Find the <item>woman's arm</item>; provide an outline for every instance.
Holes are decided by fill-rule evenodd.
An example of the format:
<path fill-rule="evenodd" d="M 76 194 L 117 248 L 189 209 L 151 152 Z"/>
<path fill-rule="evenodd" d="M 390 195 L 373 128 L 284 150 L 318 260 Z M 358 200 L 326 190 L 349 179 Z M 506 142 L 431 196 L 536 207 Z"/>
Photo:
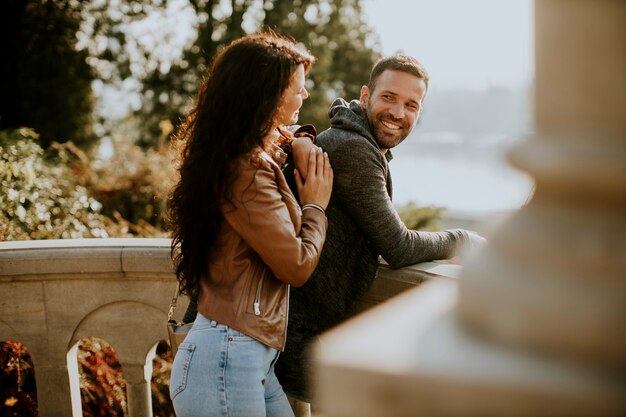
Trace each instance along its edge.
<path fill-rule="evenodd" d="M 322 210 L 311 209 L 303 210 L 300 224 L 295 225 L 286 201 L 287 197 L 277 184 L 276 175 L 282 175 L 279 171 L 272 169 L 267 161 L 260 167 L 246 166 L 239 174 L 233 186 L 232 200 L 224 210 L 224 218 L 234 230 L 267 265 L 278 279 L 295 286 L 301 286 L 307 281 L 317 264 L 324 241 L 327 227 L 327 220 Z M 304 203 L 310 203 L 326 208 L 332 187 L 332 171 L 327 157 L 318 150 L 310 153 L 308 162 L 309 180 L 299 187 Z"/>

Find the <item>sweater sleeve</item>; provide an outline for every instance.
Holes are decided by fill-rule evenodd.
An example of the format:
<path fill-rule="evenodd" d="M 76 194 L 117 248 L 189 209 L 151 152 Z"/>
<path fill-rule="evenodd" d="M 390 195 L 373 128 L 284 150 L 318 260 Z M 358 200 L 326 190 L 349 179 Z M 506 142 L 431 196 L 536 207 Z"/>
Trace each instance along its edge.
<path fill-rule="evenodd" d="M 460 229 L 437 232 L 427 232 L 411 230 L 404 225 L 392 203 L 386 188 L 386 162 L 384 156 L 370 144 L 360 140 L 345 140 L 335 148 L 331 156 L 334 175 L 334 196 L 342 207 L 355 221 L 371 243 L 391 267 L 396 268 L 421 262 L 451 258 L 457 251 L 458 246 L 468 241 L 467 233 Z"/>

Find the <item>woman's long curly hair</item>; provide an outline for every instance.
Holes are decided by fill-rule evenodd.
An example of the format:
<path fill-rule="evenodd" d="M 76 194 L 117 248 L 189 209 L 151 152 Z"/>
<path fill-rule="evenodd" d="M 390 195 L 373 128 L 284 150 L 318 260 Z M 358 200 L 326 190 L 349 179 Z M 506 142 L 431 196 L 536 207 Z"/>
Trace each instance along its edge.
<path fill-rule="evenodd" d="M 273 33 L 259 33 L 239 38 L 218 52 L 199 90 L 196 104 L 177 133 L 175 140 L 180 146 L 179 182 L 174 188 L 168 201 L 168 214 L 172 235 L 172 255 L 181 292 L 196 299 L 200 278 L 208 271 L 208 263 L 218 235 L 223 217 L 220 211 L 221 202 L 229 199 L 236 171 L 238 157 L 250 153 L 257 147 L 263 147 L 263 141 L 273 128 L 282 97 L 299 65 L 303 65 L 307 72 L 315 59 L 306 49 L 292 41 Z"/>

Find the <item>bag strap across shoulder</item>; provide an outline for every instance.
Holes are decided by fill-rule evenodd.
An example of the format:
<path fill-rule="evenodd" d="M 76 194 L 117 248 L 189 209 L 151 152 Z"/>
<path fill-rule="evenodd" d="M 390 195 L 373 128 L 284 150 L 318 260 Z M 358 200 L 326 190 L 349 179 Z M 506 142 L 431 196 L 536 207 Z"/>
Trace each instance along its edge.
<path fill-rule="evenodd" d="M 173 320 L 174 310 L 175 312 L 178 297 L 180 288 L 180 283 L 177 279 L 177 283 L 174 294 L 169 307 L 168 316 L 168 322 L 172 321 Z"/>

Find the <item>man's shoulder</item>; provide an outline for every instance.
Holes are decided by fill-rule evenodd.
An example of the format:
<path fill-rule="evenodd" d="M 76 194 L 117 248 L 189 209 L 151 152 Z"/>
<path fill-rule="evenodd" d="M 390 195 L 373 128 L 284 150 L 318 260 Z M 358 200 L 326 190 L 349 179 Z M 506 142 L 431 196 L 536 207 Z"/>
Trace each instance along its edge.
<path fill-rule="evenodd" d="M 376 149 L 368 139 L 360 133 L 354 131 L 332 127 L 318 134 L 316 144 L 321 147 L 330 154 L 339 151 L 346 150 L 357 151 L 359 150 L 367 152 L 375 151 Z"/>
<path fill-rule="evenodd" d="M 385 165 L 384 156 L 377 147 L 372 144 L 368 139 L 356 132 L 350 132 L 346 134 L 343 129 L 330 129 L 320 134 L 317 143 L 328 154 L 336 176 L 344 172 L 349 175 L 356 169 L 370 170 L 376 167 L 381 167 Z"/>

